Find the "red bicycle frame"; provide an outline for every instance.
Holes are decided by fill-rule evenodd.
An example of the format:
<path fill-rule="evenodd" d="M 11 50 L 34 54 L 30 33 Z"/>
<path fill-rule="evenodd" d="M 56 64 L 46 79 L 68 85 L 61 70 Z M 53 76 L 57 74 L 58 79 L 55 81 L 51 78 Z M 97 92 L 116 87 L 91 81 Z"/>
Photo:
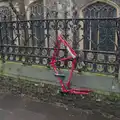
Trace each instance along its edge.
<path fill-rule="evenodd" d="M 76 66 L 77 62 L 77 55 L 76 53 L 71 47 L 66 40 L 63 39 L 62 35 L 59 35 L 56 41 L 54 51 L 50 64 L 51 67 L 53 67 L 55 73 L 60 83 L 62 92 L 66 93 L 75 94 L 88 94 L 88 93 L 92 91 L 88 89 L 76 89 L 70 88 L 70 85 L 74 70 Z M 67 83 L 64 83 L 62 77 L 61 79 L 61 75 L 59 73 L 55 64 L 56 64 L 56 62 L 66 61 L 67 60 L 72 60 L 72 65 L 68 79 Z M 65 46 L 66 46 L 67 49 L 71 56 L 69 56 L 66 58 L 62 58 L 58 60 L 56 58 L 59 54 L 60 47 L 61 43 Z"/>

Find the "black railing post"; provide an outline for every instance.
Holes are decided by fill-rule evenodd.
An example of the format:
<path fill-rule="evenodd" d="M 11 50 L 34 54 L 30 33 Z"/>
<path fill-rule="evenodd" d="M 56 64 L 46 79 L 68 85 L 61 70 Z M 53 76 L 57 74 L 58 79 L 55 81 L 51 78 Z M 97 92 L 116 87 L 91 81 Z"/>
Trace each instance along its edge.
<path fill-rule="evenodd" d="M 2 36 L 2 29 L 1 31 L 2 27 L 2 23 L 0 21 L 0 38 L 1 50 L 1 54 L 2 64 L 6 63 L 5 62 L 5 58 L 4 49 L 4 42 Z M 4 23 L 3 22 L 3 24 L 4 24 Z"/>
<path fill-rule="evenodd" d="M 115 74 L 115 77 L 118 77 L 119 82 L 120 80 L 120 45 L 119 47 L 120 43 L 120 19 L 119 19 L 115 22 L 117 22 L 117 38 L 118 42 L 117 55 L 116 54 L 118 65 L 119 63 L 118 71 L 117 69 L 118 75 L 116 76 Z"/>
<path fill-rule="evenodd" d="M 65 19 L 64 24 L 64 37 L 66 41 L 68 38 L 68 31 L 67 33 L 68 29 L 68 25 L 67 18 L 68 13 L 69 12 L 65 11 L 64 16 Z M 68 52 L 65 46 L 65 53 L 64 54 L 66 58 L 68 56 Z M 66 62 L 65 64 L 67 64 Z"/>
<path fill-rule="evenodd" d="M 118 61 L 117 59 L 119 65 L 118 70 L 118 75 L 117 75 L 119 82 L 120 80 L 120 48 L 118 48 L 117 57 Z M 116 77 L 116 76 L 115 75 L 115 77 Z"/>
<path fill-rule="evenodd" d="M 78 23 L 76 22 L 79 22 L 75 19 L 77 19 L 77 15 L 78 13 L 76 8 L 73 8 L 73 22 L 72 20 L 73 26 L 72 30 L 73 34 L 73 41 L 72 46 L 74 50 L 76 50 L 78 46 L 77 39 L 78 35 L 77 37 L 77 31 L 78 33 L 77 28 Z"/>
<path fill-rule="evenodd" d="M 1 59 L 2 63 L 1 64 L 1 69 L 0 67 L 1 71 L 0 69 L 1 75 L 3 75 L 4 71 L 5 59 L 4 46 L 4 42 L 2 36 L 2 29 L 1 31 L 2 27 L 2 23 L 0 21 L 0 45 Z M 3 22 L 3 24 L 4 24 L 4 23 Z"/>

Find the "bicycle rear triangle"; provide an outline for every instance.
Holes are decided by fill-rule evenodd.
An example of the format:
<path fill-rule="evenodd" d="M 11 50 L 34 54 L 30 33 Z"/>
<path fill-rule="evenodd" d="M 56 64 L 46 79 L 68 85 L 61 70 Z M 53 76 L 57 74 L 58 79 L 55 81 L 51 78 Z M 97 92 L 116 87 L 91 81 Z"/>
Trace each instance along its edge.
<path fill-rule="evenodd" d="M 56 78 L 57 76 L 57 80 L 58 79 L 61 86 L 61 90 L 63 93 L 76 94 L 88 94 L 93 91 L 89 89 L 79 89 L 71 88 L 71 82 L 73 74 L 74 71 L 77 63 L 77 57 L 78 57 L 76 53 L 71 47 L 66 40 L 64 40 L 62 35 L 59 35 L 57 40 L 56 41 L 54 51 L 51 59 L 50 66 L 54 68 L 53 69 L 55 73 L 54 74 Z M 67 60 L 72 60 L 72 66 L 70 70 L 70 75 L 69 73 L 68 79 L 66 83 L 64 83 L 64 80 L 66 76 L 65 77 L 64 73 L 57 69 L 56 63 L 59 61 L 60 62 L 69 61 Z M 61 42 L 65 47 L 66 47 L 71 56 L 69 56 L 66 58 L 62 58 L 58 59 L 60 47 Z"/>

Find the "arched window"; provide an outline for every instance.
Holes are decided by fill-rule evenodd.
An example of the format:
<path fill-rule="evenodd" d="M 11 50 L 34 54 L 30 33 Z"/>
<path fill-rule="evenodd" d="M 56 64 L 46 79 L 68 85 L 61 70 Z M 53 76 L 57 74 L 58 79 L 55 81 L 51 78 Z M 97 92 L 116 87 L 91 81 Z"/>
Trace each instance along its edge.
<path fill-rule="evenodd" d="M 2 25 L 1 28 L 1 37 L 3 41 L 3 44 L 13 44 L 12 41 L 13 31 L 10 23 L 4 23 L 5 21 L 8 22 L 12 21 L 12 13 L 10 9 L 8 8 L 10 7 L 4 6 L 0 6 L 0 22 L 4 22 L 0 25 Z"/>
<path fill-rule="evenodd" d="M 33 22 L 32 31 L 34 36 L 32 38 L 32 42 L 31 40 L 32 46 L 37 46 L 41 47 L 44 46 L 45 42 L 44 37 L 44 22 L 40 21 L 35 21 Z M 32 3 L 32 6 L 31 4 L 29 11 L 30 9 L 30 19 L 33 20 L 42 20 L 44 17 L 44 12 L 43 1 L 38 2 Z"/>
<path fill-rule="evenodd" d="M 111 51 L 115 50 L 116 36 L 116 21 L 114 20 L 86 20 L 84 26 L 84 33 L 85 37 L 84 42 L 84 49 L 99 50 L 104 51 L 109 50 L 107 51 Z M 100 2 L 97 2 L 88 6 L 83 10 L 84 18 L 113 18 L 117 16 L 117 13 L 116 8 L 108 4 Z"/>

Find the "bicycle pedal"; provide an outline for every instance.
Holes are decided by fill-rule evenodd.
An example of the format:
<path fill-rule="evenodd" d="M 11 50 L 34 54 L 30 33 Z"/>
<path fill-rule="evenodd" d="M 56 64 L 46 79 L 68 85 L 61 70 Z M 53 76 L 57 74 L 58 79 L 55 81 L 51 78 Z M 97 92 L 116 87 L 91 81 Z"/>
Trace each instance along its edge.
<path fill-rule="evenodd" d="M 65 77 L 65 75 L 61 73 L 55 73 L 55 76 L 61 77 Z"/>
<path fill-rule="evenodd" d="M 60 77 L 63 81 L 65 79 L 65 75 L 61 73 L 55 73 L 54 75 L 57 77 Z"/>

